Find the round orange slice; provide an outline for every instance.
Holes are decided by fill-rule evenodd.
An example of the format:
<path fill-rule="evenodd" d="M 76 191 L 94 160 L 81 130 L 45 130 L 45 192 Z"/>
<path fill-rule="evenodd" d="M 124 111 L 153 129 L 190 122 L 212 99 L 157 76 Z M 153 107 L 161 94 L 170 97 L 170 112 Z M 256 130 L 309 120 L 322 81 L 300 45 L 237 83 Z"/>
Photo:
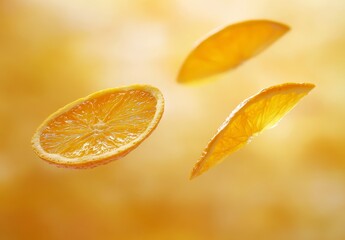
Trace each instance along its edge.
<path fill-rule="evenodd" d="M 261 52 L 286 33 L 290 28 L 283 24 L 268 20 L 251 20 L 231 25 L 216 31 L 198 43 L 194 49 L 188 56 L 180 69 L 177 79 L 178 82 L 185 83 L 193 82 L 216 74 L 221 73 L 236 67 L 245 61 L 253 57 Z"/>
<path fill-rule="evenodd" d="M 252 138 L 264 130 L 275 126 L 288 112 L 294 108 L 297 103 L 313 89 L 315 85 L 308 83 L 288 83 L 280 85 L 274 86 L 263 90 L 257 94 L 247 99 L 240 104 L 236 108 L 219 128 L 217 132 L 205 148 L 200 160 L 195 165 L 190 176 L 193 178 L 203 173 L 220 162 L 232 153 L 238 150 L 248 143 Z"/>
<path fill-rule="evenodd" d="M 42 123 L 36 131 L 32 139 L 32 145 L 34 150 L 38 155 L 42 159 L 62 167 L 79 168 L 84 168 L 96 166 L 102 164 L 121 158 L 134 149 L 145 139 L 149 136 L 156 127 L 162 116 L 164 109 L 164 100 L 162 94 L 157 88 L 147 85 L 134 85 L 104 90 L 92 94 L 86 97 L 75 101 L 67 105 L 51 115 Z"/>

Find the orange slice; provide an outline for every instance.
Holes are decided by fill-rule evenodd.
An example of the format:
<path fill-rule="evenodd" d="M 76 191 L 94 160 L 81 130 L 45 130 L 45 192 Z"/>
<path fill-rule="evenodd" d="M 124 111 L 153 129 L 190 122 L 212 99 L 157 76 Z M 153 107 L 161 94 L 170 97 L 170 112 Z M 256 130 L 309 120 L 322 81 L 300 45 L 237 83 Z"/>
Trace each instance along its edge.
<path fill-rule="evenodd" d="M 132 86 L 103 90 L 92 94 L 69 104 L 54 113 L 46 119 L 36 131 L 32 139 L 32 145 L 34 150 L 42 159 L 54 164 L 64 167 L 79 168 L 85 168 L 103 164 L 122 157 L 137 147 L 145 139 L 149 136 L 156 127 L 162 116 L 164 109 L 164 100 L 162 94 L 157 88 L 146 85 L 132 85 Z"/>
<path fill-rule="evenodd" d="M 289 27 L 283 24 L 267 20 L 251 20 L 228 26 L 213 33 L 197 44 L 193 51 L 189 55 L 184 62 L 179 72 L 177 80 L 178 82 L 185 83 L 191 82 L 220 73 L 221 73 L 236 67 L 245 61 L 260 53 L 288 31 Z"/>
<path fill-rule="evenodd" d="M 195 165 L 191 174 L 191 179 L 201 174 L 222 161 L 226 157 L 238 150 L 248 143 L 252 138 L 264 130 L 275 126 L 288 112 L 294 108 L 297 103 L 313 89 L 315 85 L 308 83 L 304 83 L 300 84 L 296 83 L 288 83 L 268 88 L 247 99 L 237 106 L 237 107 L 220 127 L 215 135 L 210 141 L 204 150 L 200 160 Z"/>

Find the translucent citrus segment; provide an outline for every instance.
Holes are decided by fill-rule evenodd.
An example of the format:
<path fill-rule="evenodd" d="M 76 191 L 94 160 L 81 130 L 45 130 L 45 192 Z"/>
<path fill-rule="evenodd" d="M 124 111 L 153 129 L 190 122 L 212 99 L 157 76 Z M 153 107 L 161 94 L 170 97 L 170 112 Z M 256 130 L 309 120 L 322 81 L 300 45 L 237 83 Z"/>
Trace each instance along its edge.
<path fill-rule="evenodd" d="M 313 89 L 315 85 L 308 83 L 288 83 L 268 88 L 247 99 L 237 106 L 237 107 L 220 127 L 215 135 L 210 141 L 206 147 L 200 159 L 195 165 L 192 171 L 191 178 L 193 178 L 201 174 L 222 161 L 223 159 L 239 149 L 249 142 L 253 136 L 255 136 L 264 130 L 275 126 L 290 110 L 294 108 L 297 103 Z"/>
<path fill-rule="evenodd" d="M 198 43 L 192 52 L 188 56 L 180 69 L 177 80 L 178 82 L 185 83 L 196 81 L 206 77 L 212 76 L 216 74 L 221 73 L 236 67 L 247 60 L 258 54 L 278 39 L 288 31 L 289 27 L 283 24 L 267 20 L 252 20 L 231 25 L 224 28 L 213 33 Z"/>
<path fill-rule="evenodd" d="M 66 167 L 82 168 L 94 166 L 114 160 L 124 156 L 140 144 L 154 129 L 157 125 L 162 115 L 164 108 L 164 102 L 163 97 L 158 89 L 147 85 L 133 85 L 131 86 L 104 90 L 93 94 L 72 103 L 59 110 L 48 118 L 37 130 L 33 137 L 32 142 L 35 152 L 43 159 L 55 164 Z"/>

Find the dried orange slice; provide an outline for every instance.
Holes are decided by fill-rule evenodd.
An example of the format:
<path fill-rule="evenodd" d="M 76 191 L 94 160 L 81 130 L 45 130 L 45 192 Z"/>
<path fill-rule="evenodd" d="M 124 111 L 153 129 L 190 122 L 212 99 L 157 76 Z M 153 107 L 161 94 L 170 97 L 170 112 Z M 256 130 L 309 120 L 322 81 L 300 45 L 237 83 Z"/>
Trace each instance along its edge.
<path fill-rule="evenodd" d="M 197 44 L 193 51 L 188 56 L 180 69 L 177 80 L 178 82 L 185 83 L 191 82 L 220 73 L 221 73 L 236 67 L 245 61 L 260 53 L 288 31 L 289 27 L 283 24 L 267 20 L 251 20 L 228 26 L 213 33 Z"/>
<path fill-rule="evenodd" d="M 77 168 L 84 168 L 91 167 L 111 161 L 123 157 L 137 146 L 152 133 L 161 119 L 164 109 L 164 100 L 162 94 L 157 88 L 147 85 L 134 85 L 130 86 L 104 90 L 92 94 L 69 104 L 59 110 L 48 117 L 36 131 L 32 139 L 32 145 L 34 150 L 42 159 L 54 164 L 64 167 Z"/>
<path fill-rule="evenodd" d="M 201 174 L 222 161 L 223 159 L 241 148 L 250 141 L 252 137 L 257 135 L 264 130 L 275 126 L 288 112 L 294 108 L 297 103 L 313 89 L 315 85 L 308 83 L 304 83 L 300 84 L 296 83 L 287 83 L 268 88 L 247 99 L 237 106 L 237 107 L 220 127 L 215 135 L 210 141 L 204 151 L 200 159 L 195 165 L 192 171 L 191 178 L 193 178 Z"/>

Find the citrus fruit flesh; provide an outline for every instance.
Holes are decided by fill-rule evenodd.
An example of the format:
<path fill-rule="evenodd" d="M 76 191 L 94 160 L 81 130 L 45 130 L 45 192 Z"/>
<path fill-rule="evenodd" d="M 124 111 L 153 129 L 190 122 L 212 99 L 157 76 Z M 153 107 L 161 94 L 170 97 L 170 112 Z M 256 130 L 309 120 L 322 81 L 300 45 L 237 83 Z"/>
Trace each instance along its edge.
<path fill-rule="evenodd" d="M 210 76 L 221 73 L 236 67 L 245 61 L 260 53 L 287 32 L 290 28 L 283 24 L 268 20 L 251 20 L 231 25 L 216 31 L 197 44 L 195 48 L 191 52 L 183 63 L 176 80 L 181 83 L 186 83 L 195 82 Z"/>
<path fill-rule="evenodd" d="M 219 163 L 225 158 L 245 145 L 255 136 L 264 130 L 275 126 L 288 112 L 294 108 L 297 103 L 313 89 L 315 85 L 308 83 L 285 83 L 287 84 L 277 85 L 263 90 L 257 94 L 247 99 L 240 104 L 236 108 L 219 128 L 217 132 L 205 148 L 200 159 L 195 165 L 191 174 L 191 179 L 200 175 L 212 167 Z"/>
<path fill-rule="evenodd" d="M 32 144 L 33 148 L 39 157 L 49 162 L 63 167 L 82 168 L 97 166 L 122 157 L 135 148 L 146 138 L 148 137 L 158 124 L 164 111 L 164 100 L 162 94 L 157 88 L 147 85 L 134 85 L 130 86 L 110 89 L 100 91 L 78 100 L 64 107 L 53 114 L 45 120 L 35 133 L 32 139 Z"/>

